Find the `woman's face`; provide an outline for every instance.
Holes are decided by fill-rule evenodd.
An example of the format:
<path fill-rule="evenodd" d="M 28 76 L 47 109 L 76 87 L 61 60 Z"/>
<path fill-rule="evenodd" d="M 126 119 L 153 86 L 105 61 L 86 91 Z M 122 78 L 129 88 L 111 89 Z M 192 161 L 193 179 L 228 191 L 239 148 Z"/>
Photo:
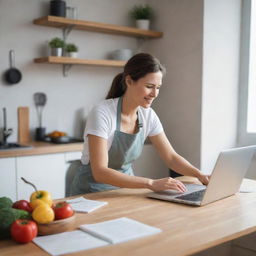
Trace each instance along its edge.
<path fill-rule="evenodd" d="M 128 94 L 131 95 L 131 101 L 132 101 L 134 105 L 139 106 L 146 108 L 150 107 L 154 99 L 158 96 L 160 87 L 162 84 L 162 71 L 157 71 L 159 72 L 149 73 L 143 77 L 136 81 L 133 81 L 130 76 L 127 76 L 126 79 Z"/>

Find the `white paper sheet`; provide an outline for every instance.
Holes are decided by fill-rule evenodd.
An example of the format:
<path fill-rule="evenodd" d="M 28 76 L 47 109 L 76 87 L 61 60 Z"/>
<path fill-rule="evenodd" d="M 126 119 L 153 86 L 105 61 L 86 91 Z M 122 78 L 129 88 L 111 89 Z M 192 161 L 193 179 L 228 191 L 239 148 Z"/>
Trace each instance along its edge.
<path fill-rule="evenodd" d="M 84 212 L 89 213 L 103 206 L 109 204 L 106 202 L 98 201 L 94 200 L 90 200 L 86 199 L 83 197 L 77 197 L 79 198 L 69 199 L 71 200 L 66 200 L 72 207 L 74 211 L 79 212 Z"/>
<path fill-rule="evenodd" d="M 113 244 L 119 243 L 146 236 L 156 234 L 161 232 L 161 230 L 131 219 L 123 217 L 124 218 L 120 218 L 108 221 L 93 224 L 89 224 L 81 225 L 79 228 L 97 237 L 101 238 L 106 241 Z"/>
<path fill-rule="evenodd" d="M 33 239 L 33 242 L 39 246 L 41 248 L 50 254 L 54 256 L 70 253 L 78 252 L 78 251 L 91 249 L 103 246 L 108 245 L 109 243 L 101 239 L 99 239 L 87 233 L 80 230 L 77 230 L 69 232 L 65 232 L 57 234 L 45 236 L 40 236 Z"/>
<path fill-rule="evenodd" d="M 256 187 L 255 180 L 248 179 L 244 178 L 239 190 L 240 193 L 251 193 L 256 192 Z"/>

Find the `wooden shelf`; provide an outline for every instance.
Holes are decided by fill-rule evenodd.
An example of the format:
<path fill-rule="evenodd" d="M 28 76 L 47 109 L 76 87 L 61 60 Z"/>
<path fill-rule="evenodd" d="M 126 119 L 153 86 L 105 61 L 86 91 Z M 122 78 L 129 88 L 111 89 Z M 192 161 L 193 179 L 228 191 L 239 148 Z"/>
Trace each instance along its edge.
<path fill-rule="evenodd" d="M 96 60 L 84 59 L 65 57 L 60 57 L 50 56 L 48 57 L 43 57 L 34 59 L 35 64 L 36 63 L 40 63 L 59 64 L 67 64 L 65 65 L 72 64 L 86 65 L 95 66 L 99 66 L 118 67 L 122 67 L 124 66 L 126 62 L 125 61 L 111 60 Z"/>
<path fill-rule="evenodd" d="M 92 31 L 97 32 L 115 34 L 129 36 L 149 38 L 159 38 L 163 36 L 163 33 L 161 32 L 149 30 L 144 30 L 132 27 L 121 26 L 117 25 L 103 23 L 87 21 L 70 19 L 54 16 L 46 16 L 34 20 L 33 23 L 37 25 L 53 27 L 59 28 L 72 27 L 72 29 Z"/>

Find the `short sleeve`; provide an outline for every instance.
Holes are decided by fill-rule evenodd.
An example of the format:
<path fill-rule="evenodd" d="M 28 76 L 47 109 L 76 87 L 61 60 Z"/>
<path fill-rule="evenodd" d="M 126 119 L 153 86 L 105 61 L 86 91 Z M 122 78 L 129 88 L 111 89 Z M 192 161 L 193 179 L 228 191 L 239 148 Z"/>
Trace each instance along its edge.
<path fill-rule="evenodd" d="M 163 132 L 163 127 L 157 115 L 153 109 L 150 109 L 150 113 L 149 118 L 150 116 L 149 123 L 149 127 L 148 136 L 154 136 L 159 134 Z"/>
<path fill-rule="evenodd" d="M 110 117 L 107 113 L 107 112 L 104 108 L 97 106 L 96 107 L 92 109 L 92 110 L 88 116 L 85 129 L 85 133 L 84 136 L 86 136 L 89 134 L 95 135 L 103 138 L 108 139 L 110 131 L 111 126 L 111 122 Z"/>

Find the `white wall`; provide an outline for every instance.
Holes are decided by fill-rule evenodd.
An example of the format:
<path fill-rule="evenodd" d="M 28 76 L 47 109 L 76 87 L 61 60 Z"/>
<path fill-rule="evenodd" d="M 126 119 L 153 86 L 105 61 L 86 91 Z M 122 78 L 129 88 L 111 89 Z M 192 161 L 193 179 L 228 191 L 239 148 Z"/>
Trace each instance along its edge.
<path fill-rule="evenodd" d="M 161 61 L 166 67 L 167 73 L 164 79 L 160 94 L 154 106 L 163 124 L 165 131 L 176 151 L 182 155 L 192 163 L 198 167 L 200 166 L 201 120 L 201 97 L 202 75 L 202 51 L 203 29 L 203 0 L 195 0 L 191 1 L 183 0 L 176 1 L 162 0 L 160 5 L 158 1 L 151 0 L 150 3 L 156 11 L 157 17 L 155 23 L 156 27 L 160 27 L 164 33 L 164 37 L 160 40 L 153 40 L 148 42 L 147 46 Z"/>
<path fill-rule="evenodd" d="M 190 1 L 184 0 L 174 1 L 162 0 L 160 6 L 155 0 L 149 0 L 150 4 L 157 10 L 158 18 L 155 24 L 164 31 L 163 39 L 155 41 L 149 41 L 147 46 L 166 66 L 167 72 L 159 98 L 155 104 L 155 108 L 164 125 L 166 133 L 175 149 L 188 160 L 206 173 L 211 172 L 220 150 L 236 146 L 239 63 L 240 37 L 241 0 L 196 0 Z"/>
<path fill-rule="evenodd" d="M 14 132 L 9 141 L 17 141 L 17 106 L 30 106 L 30 126 L 33 132 L 38 123 L 33 98 L 34 92 L 43 92 L 47 94 L 48 98 L 47 104 L 43 112 L 43 125 L 47 127 L 48 132 L 56 129 L 65 131 L 72 136 L 81 136 L 84 126 L 84 121 L 91 106 L 93 104 L 104 98 L 109 88 L 113 78 L 122 68 L 94 67 L 74 65 L 71 69 L 68 77 L 62 77 L 62 65 L 36 64 L 33 61 L 34 58 L 47 55 L 47 41 L 56 36 L 62 37 L 62 31 L 59 29 L 33 25 L 32 20 L 48 14 L 49 4 L 50 0 L 0 0 L 0 54 L 1 58 L 0 67 L 1 73 L 8 69 L 9 65 L 9 50 L 14 48 L 16 55 L 16 67 L 21 70 L 23 77 L 22 81 L 18 84 L 10 86 L 6 85 L 3 79 L 0 80 L 0 127 L 3 127 L 2 111 L 2 107 L 6 107 L 8 116 L 8 126 L 13 128 Z M 76 6 L 78 9 L 78 18 L 84 20 L 95 21 L 115 24 L 132 26 L 134 25 L 128 14 L 130 8 L 136 3 L 141 3 L 145 1 L 141 0 L 131 0 L 127 1 L 113 0 L 66 0 L 67 5 Z M 68 41 L 76 43 L 80 47 L 79 57 L 96 59 L 105 58 L 108 53 L 116 49 L 125 48 L 137 49 L 137 42 L 136 38 L 83 31 L 73 30 L 69 36 Z"/>
<path fill-rule="evenodd" d="M 128 16 L 128 11 L 134 4 L 146 2 L 150 3 L 156 12 L 156 17 L 153 23 L 153 28 L 164 32 L 164 38 L 146 41 L 144 49 L 153 53 L 166 65 L 167 73 L 159 97 L 153 106 L 163 123 L 166 133 L 175 149 L 193 164 L 205 171 L 210 171 L 220 149 L 235 146 L 236 140 L 236 116 L 237 110 L 240 19 L 241 0 L 131 0 L 127 1 L 115 0 L 68 0 L 66 4 L 78 7 L 78 19 L 89 20 L 124 25 L 134 25 Z M 63 130 L 74 136 L 81 136 L 88 111 L 93 104 L 104 98 L 114 75 L 122 70 L 118 68 L 111 68 L 80 66 L 73 66 L 68 77 L 64 78 L 62 74 L 62 69 L 61 65 L 35 64 L 32 59 L 46 54 L 46 42 L 56 36 L 61 36 L 61 30 L 57 29 L 33 25 L 31 20 L 48 14 L 49 0 L 0 0 L 0 54 L 1 58 L 0 71 L 8 69 L 8 51 L 13 48 L 16 52 L 16 66 L 23 72 L 23 80 L 17 85 L 7 86 L 2 79 L 0 83 L 0 108 L 6 107 L 8 112 L 8 127 L 14 128 L 14 133 L 9 140 L 15 141 L 17 133 L 17 106 L 30 106 L 31 124 L 32 132 L 38 124 L 33 99 L 33 93 L 40 91 L 45 92 L 49 98 L 43 114 L 43 122 L 49 132 L 55 129 Z M 82 31 L 72 31 L 68 41 L 78 44 L 80 50 L 79 54 L 81 58 L 105 58 L 107 53 L 118 48 L 129 48 L 136 49 L 137 42 L 134 38 Z M 2 112 L 0 112 L 0 127 L 2 127 Z"/>
<path fill-rule="evenodd" d="M 202 107 L 201 160 L 201 169 L 205 172 L 211 172 L 217 157 L 220 150 L 236 146 L 237 130 L 238 94 L 239 62 L 240 38 L 241 4 L 241 0 L 204 0 L 204 26 L 203 49 L 203 72 L 202 95 Z"/>

